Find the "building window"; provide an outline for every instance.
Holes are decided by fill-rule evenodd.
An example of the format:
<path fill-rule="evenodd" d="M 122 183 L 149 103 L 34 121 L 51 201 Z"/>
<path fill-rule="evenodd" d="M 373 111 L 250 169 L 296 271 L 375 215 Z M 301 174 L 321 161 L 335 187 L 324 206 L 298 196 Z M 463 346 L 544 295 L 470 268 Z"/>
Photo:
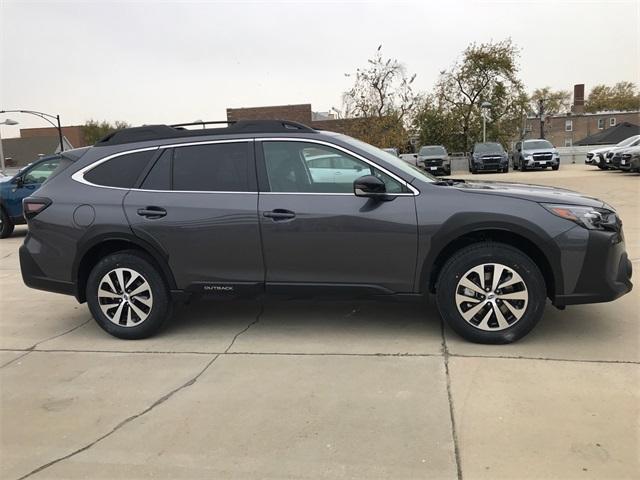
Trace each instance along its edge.
<path fill-rule="evenodd" d="M 565 131 L 569 132 L 573 130 L 573 127 L 572 120 L 566 120 L 565 123 Z"/>
<path fill-rule="evenodd" d="M 572 138 L 565 138 L 565 147 L 572 147 Z"/>
<path fill-rule="evenodd" d="M 609 123 L 611 127 L 615 126 L 616 124 L 616 119 L 615 117 L 611 117 Z"/>
<path fill-rule="evenodd" d="M 604 129 L 605 124 L 605 120 L 604 118 L 600 118 L 599 120 L 598 118 L 598 129 Z"/>

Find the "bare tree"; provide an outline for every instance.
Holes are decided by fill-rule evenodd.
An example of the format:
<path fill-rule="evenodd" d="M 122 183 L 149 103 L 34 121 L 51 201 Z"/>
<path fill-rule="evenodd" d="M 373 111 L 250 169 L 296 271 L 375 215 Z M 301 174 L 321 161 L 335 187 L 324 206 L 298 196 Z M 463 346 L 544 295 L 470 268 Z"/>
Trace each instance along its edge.
<path fill-rule="evenodd" d="M 343 94 L 343 101 L 345 113 L 344 117 L 372 117 L 395 116 L 403 122 L 412 111 L 418 100 L 418 96 L 413 90 L 412 85 L 416 77 L 415 73 L 409 76 L 403 66 L 397 59 L 391 58 L 384 59 L 382 52 L 382 44 L 377 49 L 374 57 L 367 61 L 368 65 L 364 68 L 358 68 L 354 75 L 344 74 L 348 77 L 356 77 L 353 86 Z"/>

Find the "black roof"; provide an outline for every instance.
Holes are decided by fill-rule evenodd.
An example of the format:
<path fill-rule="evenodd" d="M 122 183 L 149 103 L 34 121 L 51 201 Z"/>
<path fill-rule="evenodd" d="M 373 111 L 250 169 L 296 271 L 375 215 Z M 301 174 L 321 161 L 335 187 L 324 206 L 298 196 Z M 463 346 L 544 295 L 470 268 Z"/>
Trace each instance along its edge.
<path fill-rule="evenodd" d="M 640 134 L 640 127 L 629 122 L 622 122 L 613 127 L 611 127 L 597 133 L 588 136 L 574 143 L 574 145 L 607 145 L 616 144 L 632 136 Z"/>
<path fill-rule="evenodd" d="M 170 125 L 151 125 L 122 129 L 107 135 L 94 145 L 99 146 L 114 145 L 144 141 L 210 135 L 220 135 L 254 133 L 317 133 L 318 131 L 300 123 L 282 120 L 240 120 L 238 121 L 217 121 Z M 186 126 L 206 125 L 226 123 L 227 127 L 219 128 L 185 129 Z"/>

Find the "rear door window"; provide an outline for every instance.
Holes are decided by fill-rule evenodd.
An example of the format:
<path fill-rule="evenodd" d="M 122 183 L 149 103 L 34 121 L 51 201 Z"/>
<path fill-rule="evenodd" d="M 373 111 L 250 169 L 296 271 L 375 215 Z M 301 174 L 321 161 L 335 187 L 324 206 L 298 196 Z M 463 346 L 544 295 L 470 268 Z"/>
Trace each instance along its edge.
<path fill-rule="evenodd" d="M 147 190 L 171 190 L 171 167 L 173 150 L 167 149 L 162 153 L 153 166 L 142 183 L 141 188 Z"/>
<path fill-rule="evenodd" d="M 179 147 L 175 147 L 173 157 L 173 190 L 184 191 L 203 191 L 226 192 L 250 191 L 249 186 L 249 167 L 251 142 L 233 142 Z"/>
<path fill-rule="evenodd" d="M 45 182 L 54 172 L 58 167 L 60 163 L 60 157 L 57 157 L 50 160 L 44 161 L 30 168 L 23 176 L 23 184 L 27 185 L 32 184 L 40 184 Z"/>
<path fill-rule="evenodd" d="M 141 151 L 121 155 L 106 161 L 98 165 L 84 174 L 84 179 L 89 182 L 97 185 L 124 188 L 132 188 L 135 184 L 149 162 L 156 153 L 156 149 L 153 150 Z"/>

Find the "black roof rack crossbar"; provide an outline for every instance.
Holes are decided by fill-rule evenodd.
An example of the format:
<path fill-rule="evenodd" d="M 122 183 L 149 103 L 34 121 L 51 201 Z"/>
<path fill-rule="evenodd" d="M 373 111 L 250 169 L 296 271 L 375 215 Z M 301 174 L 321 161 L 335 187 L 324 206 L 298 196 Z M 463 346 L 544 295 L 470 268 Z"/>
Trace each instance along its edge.
<path fill-rule="evenodd" d="M 213 135 L 260 133 L 317 133 L 317 130 L 297 122 L 284 120 L 240 120 L 236 121 L 213 121 L 168 125 L 148 125 L 123 129 L 109 134 L 97 142 L 95 146 L 113 145 L 145 141 L 168 139 L 194 136 Z M 185 126 L 200 125 L 208 125 L 211 124 L 228 124 L 225 128 L 186 129 Z"/>
<path fill-rule="evenodd" d="M 176 128 L 188 126 L 192 126 L 201 125 L 204 127 L 205 125 L 218 124 L 233 124 L 237 122 L 235 121 L 195 121 L 197 122 L 184 123 L 168 125 L 171 127 Z"/>

